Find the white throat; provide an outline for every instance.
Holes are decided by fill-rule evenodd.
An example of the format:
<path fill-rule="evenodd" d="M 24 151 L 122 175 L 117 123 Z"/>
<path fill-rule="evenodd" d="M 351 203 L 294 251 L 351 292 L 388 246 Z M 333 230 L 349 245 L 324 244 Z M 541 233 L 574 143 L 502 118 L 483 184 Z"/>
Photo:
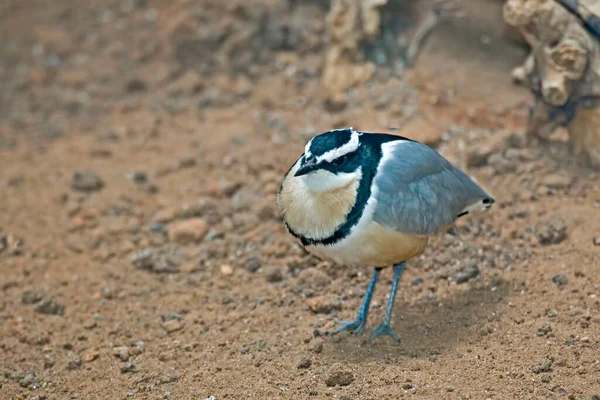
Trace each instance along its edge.
<path fill-rule="evenodd" d="M 331 191 L 345 187 L 354 181 L 359 180 L 362 176 L 362 169 L 359 167 L 356 171 L 349 173 L 339 173 L 335 174 L 325 170 L 318 170 L 300 177 L 301 181 L 308 190 L 314 193 L 319 193 Z"/>

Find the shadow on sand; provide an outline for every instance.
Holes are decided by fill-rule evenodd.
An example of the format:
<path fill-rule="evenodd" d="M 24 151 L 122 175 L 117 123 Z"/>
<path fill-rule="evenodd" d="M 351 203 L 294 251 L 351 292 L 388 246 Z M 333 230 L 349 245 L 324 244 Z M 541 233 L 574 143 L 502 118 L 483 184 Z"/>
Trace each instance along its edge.
<path fill-rule="evenodd" d="M 328 358 L 327 362 L 358 363 L 378 362 L 395 363 L 408 358 L 424 359 L 436 355 L 440 355 L 460 343 L 471 343 L 485 333 L 488 324 L 494 320 L 500 302 L 512 292 L 512 283 L 502 280 L 494 280 L 493 284 L 473 286 L 466 291 L 442 301 L 443 306 L 437 306 L 441 301 L 423 301 L 411 306 L 400 298 L 396 300 L 394 316 L 392 320 L 392 327 L 401 339 L 401 343 L 397 344 L 387 337 L 380 338 L 372 342 L 367 341 L 371 330 L 380 323 L 384 315 L 384 310 L 373 310 L 369 317 L 368 327 L 363 335 L 355 336 L 344 333 L 336 337 L 325 339 L 324 356 Z"/>

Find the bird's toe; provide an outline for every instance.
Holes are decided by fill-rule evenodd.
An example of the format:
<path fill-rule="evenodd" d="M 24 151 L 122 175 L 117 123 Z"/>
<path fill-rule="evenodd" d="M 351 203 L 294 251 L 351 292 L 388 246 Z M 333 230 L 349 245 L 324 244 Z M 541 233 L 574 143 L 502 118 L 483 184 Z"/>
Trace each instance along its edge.
<path fill-rule="evenodd" d="M 332 330 L 327 332 L 327 335 L 332 336 L 339 333 L 346 331 L 355 334 L 359 334 L 363 333 L 366 321 L 362 319 L 357 318 L 357 319 L 351 321 L 335 320 L 333 321 L 340 326 Z"/>
<path fill-rule="evenodd" d="M 400 339 L 392 329 L 389 324 L 385 323 L 382 323 L 372 331 L 370 340 L 374 340 L 379 337 L 383 335 L 387 335 L 391 337 L 395 342 L 400 343 Z"/>

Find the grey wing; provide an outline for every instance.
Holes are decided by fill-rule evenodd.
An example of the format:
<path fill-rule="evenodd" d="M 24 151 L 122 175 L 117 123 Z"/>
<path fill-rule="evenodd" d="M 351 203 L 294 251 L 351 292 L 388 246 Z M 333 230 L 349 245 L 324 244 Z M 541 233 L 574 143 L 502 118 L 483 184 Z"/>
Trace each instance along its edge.
<path fill-rule="evenodd" d="M 384 144 L 384 156 L 381 161 L 374 183 L 377 190 L 377 203 L 374 215 L 375 221 L 392 229 L 415 235 L 434 235 L 443 227 L 452 225 L 459 216 L 480 205 L 484 208 L 488 208 L 494 200 L 470 178 L 464 173 L 452 165 L 434 150 L 418 142 L 395 141 Z"/>

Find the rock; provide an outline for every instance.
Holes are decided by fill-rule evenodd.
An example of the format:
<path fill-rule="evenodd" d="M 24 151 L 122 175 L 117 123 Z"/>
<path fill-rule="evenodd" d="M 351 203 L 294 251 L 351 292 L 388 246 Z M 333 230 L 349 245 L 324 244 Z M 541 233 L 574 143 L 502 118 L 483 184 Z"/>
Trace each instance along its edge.
<path fill-rule="evenodd" d="M 173 244 L 169 244 L 164 246 L 153 248 L 146 248 L 132 256 L 132 262 L 139 268 L 155 273 L 176 273 L 180 271 L 179 266 L 187 260 L 187 254 L 177 245 Z"/>
<path fill-rule="evenodd" d="M 341 309 L 341 305 L 338 301 L 333 298 L 324 296 L 319 296 L 306 300 L 306 304 L 313 312 L 318 313 L 323 313 L 327 314 L 333 311 L 337 311 Z"/>
<path fill-rule="evenodd" d="M 46 300 L 38 305 L 35 309 L 35 311 L 42 314 L 51 315 L 64 315 L 64 306 L 61 305 L 53 300 Z"/>
<path fill-rule="evenodd" d="M 134 364 L 130 363 L 127 363 L 121 367 L 120 370 L 121 373 L 130 373 L 137 372 L 137 368 Z"/>
<path fill-rule="evenodd" d="M 321 342 L 317 342 L 319 343 L 312 344 L 309 348 L 310 351 L 317 354 L 321 353 L 323 350 L 323 343 Z"/>
<path fill-rule="evenodd" d="M 86 329 L 92 329 L 96 327 L 97 326 L 97 322 L 94 318 L 90 318 L 83 323 L 83 327 Z"/>
<path fill-rule="evenodd" d="M 130 357 L 129 348 L 126 346 L 120 346 L 112 349 L 112 355 L 120 359 L 121 361 L 126 362 L 128 361 Z"/>
<path fill-rule="evenodd" d="M 307 369 L 311 366 L 312 362 L 310 358 L 308 357 L 304 357 L 297 366 L 298 369 Z"/>
<path fill-rule="evenodd" d="M 553 357 L 547 356 L 542 360 L 541 364 L 531 366 L 531 371 L 536 374 L 547 372 L 551 371 L 551 368 L 554 361 Z"/>
<path fill-rule="evenodd" d="M 229 276 L 233 275 L 234 270 L 232 266 L 228 264 L 224 264 L 220 266 L 220 271 L 222 275 Z"/>
<path fill-rule="evenodd" d="M 183 328 L 183 324 L 181 321 L 173 319 L 165 322 L 162 325 L 166 332 L 169 333 L 175 332 L 180 330 Z"/>
<path fill-rule="evenodd" d="M 554 174 L 547 175 L 541 180 L 541 184 L 542 184 L 549 188 L 554 189 L 564 189 L 568 188 L 572 185 L 573 181 L 573 177 L 565 173 L 556 173 Z"/>
<path fill-rule="evenodd" d="M 196 243 L 202 240 L 208 232 L 209 228 L 208 224 L 202 218 L 192 218 L 190 219 L 171 224 L 168 228 L 168 237 L 170 241 L 182 244 Z"/>
<path fill-rule="evenodd" d="M 40 292 L 33 290 L 31 291 L 27 291 L 23 292 L 21 300 L 22 304 L 27 305 L 29 305 L 37 303 L 42 300 L 43 296 Z"/>
<path fill-rule="evenodd" d="M 95 360 L 100 357 L 100 353 L 99 351 L 95 349 L 92 349 L 85 352 L 82 357 L 82 361 L 85 363 L 87 363 L 91 362 Z"/>
<path fill-rule="evenodd" d="M 330 387 L 338 386 L 347 386 L 351 384 L 354 380 L 354 376 L 351 370 L 341 364 L 334 364 L 330 369 L 325 380 L 325 384 Z"/>
<path fill-rule="evenodd" d="M 593 240 L 593 244 L 596 246 L 600 246 L 600 236 L 596 237 Z"/>
<path fill-rule="evenodd" d="M 281 268 L 277 267 L 269 267 L 265 272 L 265 280 L 270 283 L 277 283 L 282 281 L 283 279 Z"/>
<path fill-rule="evenodd" d="M 562 287 L 566 286 L 568 284 L 568 280 L 564 275 L 560 274 L 557 274 L 552 277 L 552 280 L 557 286 Z"/>
<path fill-rule="evenodd" d="M 174 209 L 170 208 L 166 208 L 166 209 L 159 210 L 154 216 L 153 220 L 156 222 L 163 223 L 167 223 L 173 221 L 177 216 L 177 211 Z"/>
<path fill-rule="evenodd" d="M 249 272 L 253 273 L 258 271 L 261 267 L 262 266 L 262 262 L 260 258 L 255 256 L 252 256 L 248 258 L 244 264 L 244 269 L 245 269 Z"/>
<path fill-rule="evenodd" d="M 73 177 L 72 186 L 74 190 L 85 192 L 91 192 L 100 190 L 104 187 L 104 183 L 100 177 L 96 174 L 90 171 L 76 171 Z"/>
<path fill-rule="evenodd" d="M 536 229 L 538 232 L 538 243 L 545 246 L 548 245 L 552 245 L 560 243 L 567 238 L 567 227 L 564 221 L 561 217 L 554 217 L 546 221 L 541 222 Z"/>
<path fill-rule="evenodd" d="M 34 371 L 27 371 L 23 377 L 19 382 L 19 385 L 24 388 L 35 389 L 40 388 L 43 384 L 37 379 L 36 374 Z"/>
<path fill-rule="evenodd" d="M 473 262 L 471 262 L 464 266 L 461 271 L 457 273 L 455 279 L 458 284 L 465 283 L 474 278 L 480 275 L 480 271 L 477 264 Z"/>
<path fill-rule="evenodd" d="M 76 370 L 81 368 L 82 364 L 82 360 L 78 358 L 77 359 L 69 361 L 66 367 L 67 370 L 72 371 Z"/>

